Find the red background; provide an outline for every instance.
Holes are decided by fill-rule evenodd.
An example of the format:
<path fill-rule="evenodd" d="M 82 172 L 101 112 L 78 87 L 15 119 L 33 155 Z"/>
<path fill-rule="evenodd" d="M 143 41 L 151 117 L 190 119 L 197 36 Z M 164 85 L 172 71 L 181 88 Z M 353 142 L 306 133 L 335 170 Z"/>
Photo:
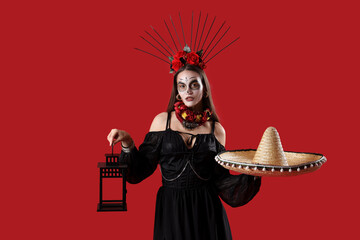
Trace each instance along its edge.
<path fill-rule="evenodd" d="M 329 160 L 318 172 L 290 178 L 264 178 L 261 191 L 248 205 L 238 208 L 226 207 L 234 239 L 259 239 L 271 236 L 278 239 L 312 239 L 329 237 L 351 239 L 358 225 L 354 219 L 359 213 L 358 178 L 358 110 L 359 106 L 358 87 L 355 81 L 359 81 L 359 19 L 355 1 L 177 1 L 134 1 L 125 2 L 117 1 L 36 1 L 1 3 L 1 125 L 2 195 L 1 199 L 3 226 L 2 235 L 9 239 L 20 239 L 34 237 L 38 239 L 78 239 L 82 238 L 152 239 L 155 197 L 162 180 L 159 171 L 139 185 L 128 185 L 128 212 L 98 213 L 96 207 L 98 200 L 98 175 L 97 162 L 104 161 L 104 153 L 111 151 L 105 138 L 112 127 L 128 130 L 138 146 L 148 131 L 153 117 L 166 109 L 172 82 L 167 66 L 159 60 L 135 51 L 134 47 L 150 49 L 138 36 L 151 25 L 163 30 L 163 19 L 182 13 L 185 19 L 193 11 L 218 17 L 218 24 L 224 20 L 232 27 L 224 43 L 240 34 L 240 40 L 209 63 L 206 72 L 211 83 L 214 100 L 222 123 L 227 132 L 227 149 L 256 148 L 266 127 L 273 126 L 278 129 L 285 150 L 323 153 Z M 116 189 L 113 181 L 108 190 Z"/>

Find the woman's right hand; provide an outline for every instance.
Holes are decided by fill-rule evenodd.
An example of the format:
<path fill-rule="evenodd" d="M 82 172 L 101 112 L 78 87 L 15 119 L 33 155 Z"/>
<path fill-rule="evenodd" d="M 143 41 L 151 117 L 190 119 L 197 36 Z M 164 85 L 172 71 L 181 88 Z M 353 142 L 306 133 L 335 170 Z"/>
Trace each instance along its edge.
<path fill-rule="evenodd" d="M 128 147 L 132 145 L 133 141 L 130 135 L 130 134 L 125 131 L 116 129 L 112 129 L 108 135 L 107 138 L 108 142 L 109 140 L 110 146 L 117 144 L 116 143 L 121 141 L 123 146 L 126 147 Z"/>

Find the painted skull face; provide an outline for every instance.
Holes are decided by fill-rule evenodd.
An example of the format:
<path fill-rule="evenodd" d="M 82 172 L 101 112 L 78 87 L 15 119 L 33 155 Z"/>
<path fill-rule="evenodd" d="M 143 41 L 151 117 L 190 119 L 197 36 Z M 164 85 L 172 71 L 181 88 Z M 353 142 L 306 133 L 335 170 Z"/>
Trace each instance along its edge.
<path fill-rule="evenodd" d="M 187 107 L 192 108 L 196 107 L 199 103 L 201 106 L 201 102 L 203 95 L 203 86 L 200 75 L 198 73 L 191 71 L 186 70 L 178 74 L 177 79 L 177 89 L 180 96 L 182 100 Z"/>

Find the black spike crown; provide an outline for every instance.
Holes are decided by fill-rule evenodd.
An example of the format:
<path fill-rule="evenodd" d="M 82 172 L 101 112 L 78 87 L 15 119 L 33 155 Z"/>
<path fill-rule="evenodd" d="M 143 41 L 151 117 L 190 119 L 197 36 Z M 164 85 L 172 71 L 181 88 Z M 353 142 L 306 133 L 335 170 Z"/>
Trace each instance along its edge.
<path fill-rule="evenodd" d="M 150 40 L 142 36 L 140 36 L 156 53 L 141 49 L 135 48 L 137 50 L 150 55 L 170 65 L 170 72 L 176 72 L 181 65 L 188 64 L 197 65 L 203 69 L 206 68 L 206 64 L 221 52 L 239 39 L 239 37 L 236 38 L 224 46 L 225 47 L 218 46 L 221 41 L 228 32 L 230 28 L 230 26 L 221 33 L 221 31 L 225 24 L 225 20 L 217 30 L 212 32 L 216 17 L 214 17 L 210 27 L 206 28 L 208 18 L 208 14 L 206 14 L 205 20 L 201 22 L 201 11 L 199 14 L 195 28 L 194 27 L 194 12 L 192 12 L 190 29 L 190 34 L 185 34 L 183 23 L 180 13 L 178 22 L 170 16 L 170 21 L 173 28 L 173 32 L 169 27 L 166 21 L 164 20 L 165 28 L 165 35 L 169 35 L 170 39 L 166 40 L 153 26 L 150 26 L 155 35 L 147 31 L 144 32 L 150 37 Z M 182 44 L 175 24 L 180 25 L 183 39 L 183 44 Z M 186 41 L 186 35 L 190 37 L 190 41 Z M 174 46 L 175 50 L 171 47 L 171 41 Z M 194 35 L 193 33 L 193 29 L 197 29 Z M 179 43 L 177 44 L 175 40 L 174 35 Z M 207 43 L 207 39 L 211 39 L 209 43 Z"/>

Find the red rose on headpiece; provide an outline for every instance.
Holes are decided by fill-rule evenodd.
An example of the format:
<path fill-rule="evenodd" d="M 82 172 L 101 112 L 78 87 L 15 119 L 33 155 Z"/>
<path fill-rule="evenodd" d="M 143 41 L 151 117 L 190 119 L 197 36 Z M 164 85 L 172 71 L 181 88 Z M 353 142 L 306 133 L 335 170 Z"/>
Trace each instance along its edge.
<path fill-rule="evenodd" d="M 203 61 L 202 62 L 200 58 L 201 52 L 199 56 L 199 54 L 194 52 L 190 52 L 190 49 L 187 45 L 182 51 L 178 51 L 174 56 L 170 57 L 169 58 L 171 62 L 171 73 L 176 72 L 182 67 L 185 65 L 183 64 L 189 64 L 197 66 L 203 69 L 207 68 Z"/>
<path fill-rule="evenodd" d="M 206 66 L 204 62 L 200 62 L 202 63 L 199 63 L 199 67 L 202 69 L 206 69 L 207 66 Z"/>
<path fill-rule="evenodd" d="M 174 60 L 172 62 L 172 68 L 176 73 L 183 65 L 183 63 L 178 59 L 174 58 Z"/>
<path fill-rule="evenodd" d="M 185 56 L 187 53 L 184 51 L 181 51 L 177 52 L 178 53 L 174 56 L 174 60 L 175 59 L 179 60 L 180 58 Z"/>
<path fill-rule="evenodd" d="M 195 65 L 199 65 L 199 57 L 195 52 L 191 52 L 187 54 L 187 59 L 186 59 L 189 64 Z"/>

